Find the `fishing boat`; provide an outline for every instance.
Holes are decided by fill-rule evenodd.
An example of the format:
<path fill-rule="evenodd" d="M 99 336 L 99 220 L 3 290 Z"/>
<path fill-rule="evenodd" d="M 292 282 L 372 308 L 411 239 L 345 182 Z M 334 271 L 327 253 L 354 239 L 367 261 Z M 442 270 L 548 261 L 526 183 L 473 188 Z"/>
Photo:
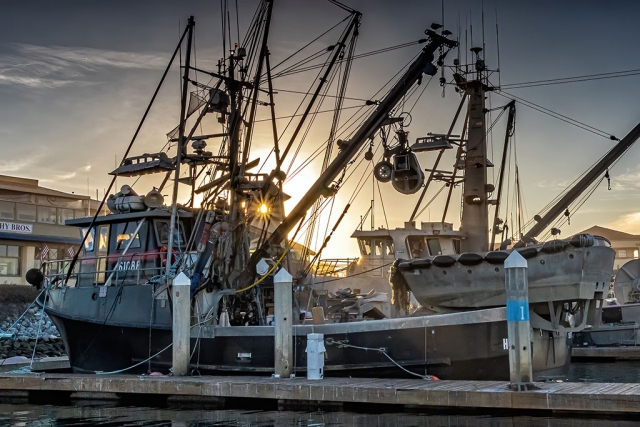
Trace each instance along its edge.
<path fill-rule="evenodd" d="M 173 158 L 162 152 L 129 156 L 135 137 L 114 172 L 109 194 L 116 179 L 152 174 L 160 176 L 158 188 L 139 193 L 127 184 L 105 201 L 113 214 L 67 221 L 83 232 L 82 250 L 71 260 L 45 263 L 41 270 L 29 270 L 26 280 L 44 289 L 40 303 L 56 325 L 66 345 L 72 369 L 77 372 L 168 372 L 172 364 L 172 284 L 175 277 L 185 273 L 191 283 L 191 368 L 193 373 L 270 373 L 275 369 L 274 328 L 268 320 L 274 308 L 274 276 L 279 270 L 308 271 L 308 261 L 296 254 L 296 237 L 342 187 L 357 159 L 374 160 L 373 139 L 379 134 L 384 152 L 374 168 L 377 179 L 389 182 L 401 193 L 413 194 L 429 184 L 437 170 L 434 166 L 427 182 L 414 153 L 442 150 L 452 136 L 428 136 L 410 147 L 403 124 L 401 100 L 428 76 L 434 76 L 457 43 L 440 24 L 433 24 L 419 44 L 424 45 L 380 99 L 366 102 L 366 113 L 349 134 L 339 137 L 339 117 L 362 14 L 336 1 L 330 1 L 348 15 L 339 41 L 320 51 L 326 57 L 309 91 L 310 98 L 287 140 L 278 134 L 268 40 L 274 1 L 261 0 L 244 41 L 232 46 L 223 41 L 224 56 L 215 71 L 198 69 L 190 60 L 195 21 L 191 17 L 158 86 L 158 91 L 182 46 L 184 53 L 180 122 L 167 136 L 175 151 Z M 424 223 L 417 229 L 412 218 L 403 229 L 355 233 L 368 257 L 382 268 L 391 258 L 409 287 L 394 284 L 395 301 L 410 300 L 409 286 L 429 315 L 317 324 L 294 323 L 294 374 L 306 372 L 306 336 L 310 333 L 324 333 L 326 352 L 325 375 L 434 376 L 450 379 L 505 379 L 509 376 L 505 293 L 499 290 L 503 274 L 500 264 L 505 252 L 494 255 L 480 241 L 484 223 L 469 219 L 486 213 L 486 187 L 464 207 L 462 230 L 456 231 L 446 223 Z M 292 209 L 285 213 L 284 203 L 288 177 L 283 168 L 317 110 L 315 103 L 335 77 L 339 90 L 321 173 Z M 463 146 L 485 130 L 482 112 L 482 76 L 467 81 L 458 73 L 454 75 L 463 94 L 459 110 L 469 99 L 469 136 L 458 140 L 459 151 L 466 153 L 465 191 L 478 191 L 472 172 L 485 173 L 486 154 L 479 159 Z M 581 236 L 575 241 L 557 241 L 521 250 L 536 251 L 536 261 L 566 256 L 597 278 L 606 268 L 607 247 L 591 236 Z M 470 270 L 476 286 L 490 279 L 489 298 L 472 297 L 466 305 L 430 299 L 421 287 L 434 288 L 424 278 L 433 273 L 457 275 Z M 566 339 L 557 344 L 559 334 L 544 336 L 534 334 L 533 376 L 549 375 L 567 366 L 569 352 Z M 267 107 L 271 113 L 275 166 L 271 172 L 251 172 L 262 163 L 251 156 L 257 107 Z M 598 298 L 596 284 L 589 282 L 593 289 L 586 289 L 579 297 L 561 298 L 575 312 L 587 309 L 586 301 Z M 201 135 L 200 126 L 206 116 L 222 127 L 220 132 Z M 603 266 L 585 268 L 590 250 L 604 257 Z M 293 288 L 308 286 L 309 276 L 295 274 Z M 189 191 L 189 202 L 178 204 L 179 187 Z M 173 185 L 171 202 L 166 204 L 162 195 L 170 181 Z M 563 311 L 548 320 L 555 325 L 567 321 Z M 209 77 L 207 85 L 195 80 L 195 72 Z M 396 133 L 398 142 L 394 147 L 387 137 Z M 155 94 L 135 134 L 139 131 L 154 100 Z M 582 283 L 568 287 L 570 292 L 583 289 Z M 232 24 L 224 12 L 223 29 Z M 553 286 L 540 282 L 541 293 Z M 336 64 L 341 64 L 342 73 L 336 77 Z M 480 250 L 473 258 L 468 251 Z M 303 62 L 285 70 L 309 64 Z"/>
<path fill-rule="evenodd" d="M 640 327 L 640 261 L 635 259 L 624 264 L 616 273 L 613 285 L 615 298 L 607 298 L 600 317 L 596 318 L 593 323 L 580 332 L 574 335 L 573 342 L 574 346 L 601 347 L 635 346 L 640 345 L 640 335 L 638 331 Z"/>

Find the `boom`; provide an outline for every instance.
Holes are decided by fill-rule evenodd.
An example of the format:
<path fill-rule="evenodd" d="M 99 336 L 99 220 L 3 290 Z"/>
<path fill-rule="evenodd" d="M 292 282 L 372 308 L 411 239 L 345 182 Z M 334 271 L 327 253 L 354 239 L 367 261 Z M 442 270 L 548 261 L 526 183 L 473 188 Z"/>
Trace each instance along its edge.
<path fill-rule="evenodd" d="M 562 214 L 569 205 L 574 201 L 604 172 L 633 145 L 640 136 L 640 122 L 636 127 L 613 147 L 583 178 L 577 183 L 530 229 L 514 247 L 524 246 L 527 242 L 534 238 L 551 224 L 558 216 Z"/>
<path fill-rule="evenodd" d="M 440 47 L 445 46 L 449 48 L 455 47 L 458 43 L 438 34 L 431 30 L 426 30 L 430 40 L 417 58 L 365 122 L 360 127 L 350 141 L 345 141 L 340 152 L 283 221 L 266 240 L 260 249 L 254 252 L 249 262 L 249 270 L 258 260 L 266 255 L 267 251 L 271 246 L 280 244 L 297 223 L 303 218 L 308 210 L 321 195 L 326 193 L 334 179 L 338 176 L 340 172 L 359 151 L 362 146 L 367 140 L 381 125 L 391 111 L 412 86 L 420 79 L 425 70 L 435 73 L 437 69 L 431 63 L 434 58 L 434 54 Z"/>

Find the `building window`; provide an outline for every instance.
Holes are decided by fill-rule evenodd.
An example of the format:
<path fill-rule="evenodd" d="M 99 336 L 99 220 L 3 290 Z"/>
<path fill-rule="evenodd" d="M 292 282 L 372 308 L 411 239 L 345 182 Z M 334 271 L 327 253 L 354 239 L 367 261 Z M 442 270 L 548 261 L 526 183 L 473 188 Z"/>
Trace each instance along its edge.
<path fill-rule="evenodd" d="M 620 249 L 622 250 L 618 250 L 618 257 L 621 258 L 627 258 L 627 253 L 626 249 Z"/>
<path fill-rule="evenodd" d="M 7 220 L 14 220 L 15 218 L 15 203 L 9 202 L 0 202 L 0 219 Z"/>
<path fill-rule="evenodd" d="M 19 246 L 14 246 L 0 245 L 0 276 L 20 276 L 19 265 Z"/>
<path fill-rule="evenodd" d="M 635 250 L 634 251 L 634 259 L 638 259 L 639 257 L 639 250 L 637 249 Z"/>
<path fill-rule="evenodd" d="M 57 219 L 56 208 L 50 207 L 38 206 L 37 209 L 38 222 L 44 223 L 55 224 Z"/>
<path fill-rule="evenodd" d="M 67 219 L 68 220 L 74 219 L 74 211 L 70 209 L 58 209 L 58 224 L 63 225 L 65 225 Z"/>
<path fill-rule="evenodd" d="M 30 205 L 17 203 L 16 208 L 17 214 L 16 219 L 20 221 L 36 222 L 36 205 Z"/>

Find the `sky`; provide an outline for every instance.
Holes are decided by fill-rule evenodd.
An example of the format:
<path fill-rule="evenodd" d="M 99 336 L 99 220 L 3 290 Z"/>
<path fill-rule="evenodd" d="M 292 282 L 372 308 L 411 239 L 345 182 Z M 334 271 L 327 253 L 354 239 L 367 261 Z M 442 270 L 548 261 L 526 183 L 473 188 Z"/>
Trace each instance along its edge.
<path fill-rule="evenodd" d="M 0 174 L 40 179 L 41 185 L 63 191 L 102 196 L 111 178 L 107 175 L 123 155 L 189 15 L 196 17 L 195 59 L 199 68 L 212 69 L 222 54 L 219 0 L 195 1 L 114 1 L 105 2 L 33 1 L 5 3 L 0 18 L 0 163 Z M 640 30 L 636 22 L 640 7 L 636 2 L 567 1 L 445 0 L 445 26 L 464 40 L 473 25 L 474 45 L 482 45 L 482 6 L 484 2 L 486 60 L 490 68 L 497 69 L 496 12 L 499 26 L 500 83 L 504 84 L 639 69 L 640 57 L 635 52 Z M 518 104 L 515 141 L 526 219 L 531 217 L 613 146 L 613 142 Z M 640 104 L 637 100 L 640 76 L 635 76 L 505 91 L 621 138 L 640 121 Z M 611 170 L 611 190 L 603 183 L 561 229 L 564 237 L 597 224 L 640 235 L 640 147 L 633 147 Z M 364 13 L 356 53 L 361 53 L 420 39 L 431 22 L 442 22 L 441 1 L 418 0 L 351 0 L 344 3 Z M 345 17 L 345 12 L 324 0 L 276 0 L 269 46 L 275 64 Z M 327 256 L 354 256 L 357 249 L 349 237 L 374 199 L 374 226 L 398 227 L 407 220 L 419 195 L 401 196 L 388 184 L 377 185 L 368 177 L 326 252 Z M 355 61 L 347 94 L 346 106 L 362 105 L 421 49 L 416 45 Z M 158 151 L 166 144 L 166 134 L 178 123 L 180 71 L 174 66 L 133 149 L 133 154 Z M 460 98 L 450 87 L 444 93 L 434 80 L 429 84 L 411 112 L 410 140 L 430 132 L 446 133 Z M 362 163 L 323 215 L 330 228 L 357 187 L 359 177 L 367 177 L 372 164 Z M 331 114 L 319 116 L 291 171 L 327 139 Z M 290 209 L 317 175 L 321 165 L 315 161 L 284 186 L 292 198 L 286 206 Z M 271 129 L 265 121 L 256 128 L 252 154 L 264 160 L 271 145 Z M 273 81 L 276 89 L 307 90 L 315 74 L 304 73 Z M 302 96 L 281 91 L 275 98 L 278 116 L 291 115 Z M 440 221 L 446 197 L 446 190 L 438 195 L 417 221 Z M 491 135 L 491 160 L 498 165 L 506 122 L 499 120 Z M 244 33 L 258 1 L 238 0 L 240 32 Z M 459 227 L 459 192 L 457 188 L 446 220 Z M 340 32 L 333 31 L 311 46 L 316 49 L 334 44 Z M 496 108 L 506 104 L 507 98 L 491 93 L 488 106 Z M 139 194 L 150 190 L 155 181 L 148 177 L 137 183 Z M 420 154 L 422 168 L 430 168 L 434 160 L 433 154 Z M 205 133 L 219 130 L 213 118 L 203 126 Z M 442 163 L 448 170 L 454 162 L 452 149 Z M 433 198 L 441 184 L 432 186 L 424 200 Z M 258 119 L 269 117 L 266 107 L 258 111 Z M 284 129 L 288 120 L 278 120 L 279 129 Z M 328 99 L 322 106 L 330 109 L 333 101 Z M 497 169 L 489 172 L 490 180 L 497 176 Z M 118 179 L 118 185 L 132 182 Z M 495 73 L 491 83 L 499 83 Z"/>

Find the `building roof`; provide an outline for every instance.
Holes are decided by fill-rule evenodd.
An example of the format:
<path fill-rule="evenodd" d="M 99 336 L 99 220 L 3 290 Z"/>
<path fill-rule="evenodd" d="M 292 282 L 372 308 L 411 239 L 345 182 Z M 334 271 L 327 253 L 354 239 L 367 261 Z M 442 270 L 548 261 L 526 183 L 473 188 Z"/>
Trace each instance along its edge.
<path fill-rule="evenodd" d="M 589 234 L 602 236 L 610 240 L 614 240 L 618 241 L 623 240 L 636 240 L 640 239 L 640 235 L 631 234 L 616 230 L 596 225 L 592 227 L 577 234 Z"/>
<path fill-rule="evenodd" d="M 85 200 L 91 197 L 82 195 L 63 192 L 39 186 L 38 180 L 10 176 L 4 175 L 0 175 L 0 189 L 5 190 L 52 196 L 71 198 L 77 200 Z"/>

